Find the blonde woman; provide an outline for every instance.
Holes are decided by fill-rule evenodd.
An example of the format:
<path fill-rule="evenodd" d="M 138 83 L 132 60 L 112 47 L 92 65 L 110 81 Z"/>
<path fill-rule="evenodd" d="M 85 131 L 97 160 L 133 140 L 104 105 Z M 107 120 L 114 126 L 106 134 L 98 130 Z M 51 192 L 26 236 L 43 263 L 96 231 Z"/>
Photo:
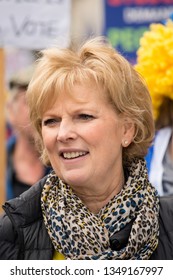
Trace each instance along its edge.
<path fill-rule="evenodd" d="M 104 38 L 95 38 L 86 42 L 77 50 L 55 48 L 44 50 L 41 57 L 37 63 L 35 72 L 28 88 L 27 97 L 31 120 L 38 134 L 37 143 L 44 164 L 52 167 L 53 171 L 20 197 L 5 203 L 4 209 L 6 213 L 1 220 L 0 235 L 0 259 L 43 259 L 102 260 L 131 259 L 145 260 L 151 258 L 158 245 L 159 229 L 159 201 L 156 190 L 149 182 L 144 158 L 153 139 L 154 133 L 154 125 L 150 95 L 145 84 L 127 60 L 108 44 Z M 8 235 L 3 234 L 8 231 Z"/>

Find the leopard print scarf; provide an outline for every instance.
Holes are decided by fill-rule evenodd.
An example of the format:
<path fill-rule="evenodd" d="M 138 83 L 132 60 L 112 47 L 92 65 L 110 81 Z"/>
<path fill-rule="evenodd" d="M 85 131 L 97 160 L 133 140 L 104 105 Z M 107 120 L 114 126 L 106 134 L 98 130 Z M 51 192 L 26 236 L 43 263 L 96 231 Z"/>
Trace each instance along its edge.
<path fill-rule="evenodd" d="M 158 234 L 159 228 L 158 224 L 159 206 L 159 202 L 156 190 L 149 182 L 145 162 L 144 160 L 135 159 L 127 165 L 128 174 L 128 178 L 123 188 L 119 194 L 112 198 L 106 206 L 102 208 L 97 215 L 90 212 L 88 208 L 83 203 L 73 192 L 72 188 L 63 182 L 52 172 L 48 177 L 42 191 L 41 204 L 44 221 L 55 250 L 63 254 L 66 259 L 88 260 L 97 259 L 107 260 L 120 259 L 136 259 L 141 260 L 149 259 L 153 252 L 156 248 L 158 243 Z M 133 223 L 128 242 L 125 247 L 118 251 L 111 250 L 109 240 L 111 235 L 119 231 L 133 219 L 135 219 Z"/>

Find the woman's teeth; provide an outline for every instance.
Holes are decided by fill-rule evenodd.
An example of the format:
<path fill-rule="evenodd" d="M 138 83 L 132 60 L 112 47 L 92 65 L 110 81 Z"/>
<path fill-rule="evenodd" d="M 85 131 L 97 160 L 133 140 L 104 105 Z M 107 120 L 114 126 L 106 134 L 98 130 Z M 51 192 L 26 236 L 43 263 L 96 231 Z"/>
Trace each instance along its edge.
<path fill-rule="evenodd" d="M 64 154 L 63 152 L 63 157 L 67 159 L 71 159 L 76 158 L 82 156 L 86 154 L 86 152 L 65 152 Z"/>

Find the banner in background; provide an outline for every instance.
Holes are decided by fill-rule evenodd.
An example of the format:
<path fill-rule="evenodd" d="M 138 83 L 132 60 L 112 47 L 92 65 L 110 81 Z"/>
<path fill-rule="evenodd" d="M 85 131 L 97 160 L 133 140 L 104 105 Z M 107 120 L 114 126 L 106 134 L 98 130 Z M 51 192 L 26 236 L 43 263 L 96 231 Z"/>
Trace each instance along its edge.
<path fill-rule="evenodd" d="M 0 0 L 0 46 L 1 48 L 10 46 L 18 48 L 37 50 L 51 46 L 54 44 L 63 46 L 63 47 L 67 46 L 69 40 L 70 20 L 71 4 L 71 0 Z"/>
<path fill-rule="evenodd" d="M 110 0 L 105 0 L 105 34 L 108 38 L 114 47 L 120 51 L 130 62 L 135 63 L 136 57 L 136 51 L 139 46 L 139 40 L 143 33 L 148 27 L 152 23 L 162 22 L 164 20 L 168 18 L 173 11 L 173 0 Z"/>

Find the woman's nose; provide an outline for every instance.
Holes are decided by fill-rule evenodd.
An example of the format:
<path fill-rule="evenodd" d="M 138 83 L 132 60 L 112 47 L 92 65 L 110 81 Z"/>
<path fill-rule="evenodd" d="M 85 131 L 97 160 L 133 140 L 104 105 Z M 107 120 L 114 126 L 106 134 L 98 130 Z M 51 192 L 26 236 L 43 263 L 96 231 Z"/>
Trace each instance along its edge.
<path fill-rule="evenodd" d="M 66 142 L 70 140 L 74 140 L 76 137 L 75 125 L 74 125 L 72 121 L 64 120 L 63 119 L 60 123 L 58 130 L 57 136 L 57 140 L 62 142 Z"/>

